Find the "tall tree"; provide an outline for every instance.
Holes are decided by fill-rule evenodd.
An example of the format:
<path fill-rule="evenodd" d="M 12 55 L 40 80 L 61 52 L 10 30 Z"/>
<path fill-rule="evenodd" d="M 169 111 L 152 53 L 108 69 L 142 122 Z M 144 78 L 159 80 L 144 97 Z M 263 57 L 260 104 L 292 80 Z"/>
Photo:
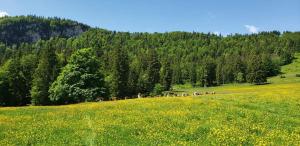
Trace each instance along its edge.
<path fill-rule="evenodd" d="M 148 88 L 147 88 L 150 93 L 153 89 L 156 83 L 159 83 L 160 77 L 160 73 L 159 75 L 161 65 L 159 61 L 157 53 L 155 49 L 149 49 L 148 56 L 147 68 L 148 80 Z"/>
<path fill-rule="evenodd" d="M 49 45 L 51 44 L 46 44 L 45 48 L 42 51 L 38 66 L 34 73 L 31 91 L 31 95 L 32 99 L 31 101 L 33 105 L 45 105 L 50 104 L 49 95 L 48 91 L 51 84 L 54 81 L 58 74 L 57 61 L 57 57 L 55 53 L 55 49 L 54 49 Z"/>
<path fill-rule="evenodd" d="M 112 77 L 111 90 L 112 96 L 114 96 L 120 98 L 124 98 L 128 93 L 128 87 L 127 89 L 128 81 L 129 70 L 128 57 L 127 52 L 123 49 L 125 48 L 116 47 L 113 53 L 112 62 L 113 60 L 112 71 Z"/>
<path fill-rule="evenodd" d="M 15 58 L 7 61 L 0 71 L 0 85 L 1 91 L 2 101 L 4 105 L 15 106 L 26 105 L 26 99 L 25 80 L 22 74 L 21 68 L 20 61 L 18 57 Z"/>
<path fill-rule="evenodd" d="M 262 56 L 256 55 L 251 55 L 249 58 L 247 68 L 247 73 L 246 78 L 249 83 L 260 84 L 261 84 L 267 81 L 266 71 L 264 69 L 263 63 L 261 57 Z"/>
<path fill-rule="evenodd" d="M 172 73 L 171 64 L 169 60 L 167 60 L 164 64 L 162 68 L 162 72 L 161 74 L 162 82 L 161 80 L 163 88 L 165 91 L 170 90 L 172 82 Z"/>
<path fill-rule="evenodd" d="M 128 89 L 129 87 L 128 92 L 129 90 L 128 95 L 136 95 L 140 92 L 138 84 L 140 73 L 139 71 L 141 70 L 140 67 L 140 62 L 136 59 L 134 59 L 130 65 L 130 69 L 128 79 Z"/>
<path fill-rule="evenodd" d="M 31 54 L 22 56 L 20 62 L 22 75 L 25 81 L 24 92 L 25 92 L 24 101 L 27 104 L 31 103 L 31 96 L 30 92 L 32 85 L 33 75 L 37 66 L 37 59 L 36 55 Z"/>
<path fill-rule="evenodd" d="M 88 48 L 89 49 L 81 49 L 73 54 L 72 55 L 69 62 L 63 69 L 61 73 L 57 78 L 57 79 L 51 86 L 49 90 L 50 96 L 50 100 L 56 104 L 60 104 L 75 103 L 86 101 L 93 101 L 97 98 L 107 98 L 108 91 L 105 85 L 104 78 L 100 70 L 100 64 L 96 57 L 95 53 L 92 49 Z"/>

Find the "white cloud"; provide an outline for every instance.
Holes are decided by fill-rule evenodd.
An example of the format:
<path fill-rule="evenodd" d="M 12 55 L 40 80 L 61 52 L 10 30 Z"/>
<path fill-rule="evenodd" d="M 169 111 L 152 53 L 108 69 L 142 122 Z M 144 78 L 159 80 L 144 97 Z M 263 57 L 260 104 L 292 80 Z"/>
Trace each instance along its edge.
<path fill-rule="evenodd" d="M 0 10 L 0 17 L 8 16 L 9 14 L 7 12 L 3 11 Z"/>
<path fill-rule="evenodd" d="M 245 26 L 248 31 L 248 32 L 253 33 L 258 33 L 259 28 L 255 26 L 251 25 L 245 25 Z"/>

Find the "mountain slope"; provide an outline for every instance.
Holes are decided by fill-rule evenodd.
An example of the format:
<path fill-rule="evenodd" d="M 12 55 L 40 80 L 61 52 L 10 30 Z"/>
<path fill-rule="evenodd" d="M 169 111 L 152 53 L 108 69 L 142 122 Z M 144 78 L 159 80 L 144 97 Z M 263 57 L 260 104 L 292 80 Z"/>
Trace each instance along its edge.
<path fill-rule="evenodd" d="M 17 16 L 15 17 L 4 17 L 0 18 L 0 41 L 8 45 L 17 44 L 24 42 L 30 43 L 38 41 L 39 39 L 46 40 L 52 37 L 63 37 L 67 38 L 79 35 L 89 29 L 90 27 L 84 24 L 69 20 L 65 19 L 55 18 L 48 18 L 33 16 Z"/>

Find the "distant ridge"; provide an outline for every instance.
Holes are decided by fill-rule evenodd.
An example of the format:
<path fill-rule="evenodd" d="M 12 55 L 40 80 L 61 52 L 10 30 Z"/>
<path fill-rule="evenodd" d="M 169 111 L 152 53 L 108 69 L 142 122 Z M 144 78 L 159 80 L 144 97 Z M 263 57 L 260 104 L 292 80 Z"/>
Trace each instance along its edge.
<path fill-rule="evenodd" d="M 10 17 L 8 16 L 0 18 L 0 42 L 6 43 L 7 45 L 16 44 L 23 42 L 32 43 L 37 41 L 41 39 L 46 41 L 52 37 L 60 37 L 67 38 L 80 35 L 82 33 L 90 29 L 90 26 L 74 21 L 68 19 L 64 19 L 55 17 L 50 17 L 48 18 L 35 16 L 29 15 L 31 16 L 18 16 Z"/>

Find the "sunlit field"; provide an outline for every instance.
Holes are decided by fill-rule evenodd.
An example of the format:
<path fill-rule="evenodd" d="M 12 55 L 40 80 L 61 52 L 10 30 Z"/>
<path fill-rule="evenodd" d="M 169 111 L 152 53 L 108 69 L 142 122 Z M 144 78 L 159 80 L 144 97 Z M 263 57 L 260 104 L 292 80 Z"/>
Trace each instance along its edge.
<path fill-rule="evenodd" d="M 300 145 L 300 77 L 296 77 L 295 74 L 300 72 L 299 62 L 300 56 L 298 53 L 298 59 L 292 64 L 283 67 L 282 71 L 287 78 L 274 77 L 269 79 L 270 84 L 264 85 L 251 85 L 247 84 L 237 85 L 234 84 L 211 88 L 186 88 L 177 86 L 177 90 L 191 93 L 194 92 L 216 91 L 216 94 L 211 94 L 198 96 L 180 97 L 164 97 L 148 98 L 81 104 L 61 106 L 35 107 L 31 106 L 27 107 L 4 107 L 0 108 L 0 145 L 122 145 L 168 145 L 172 144 L 177 145 Z"/>

